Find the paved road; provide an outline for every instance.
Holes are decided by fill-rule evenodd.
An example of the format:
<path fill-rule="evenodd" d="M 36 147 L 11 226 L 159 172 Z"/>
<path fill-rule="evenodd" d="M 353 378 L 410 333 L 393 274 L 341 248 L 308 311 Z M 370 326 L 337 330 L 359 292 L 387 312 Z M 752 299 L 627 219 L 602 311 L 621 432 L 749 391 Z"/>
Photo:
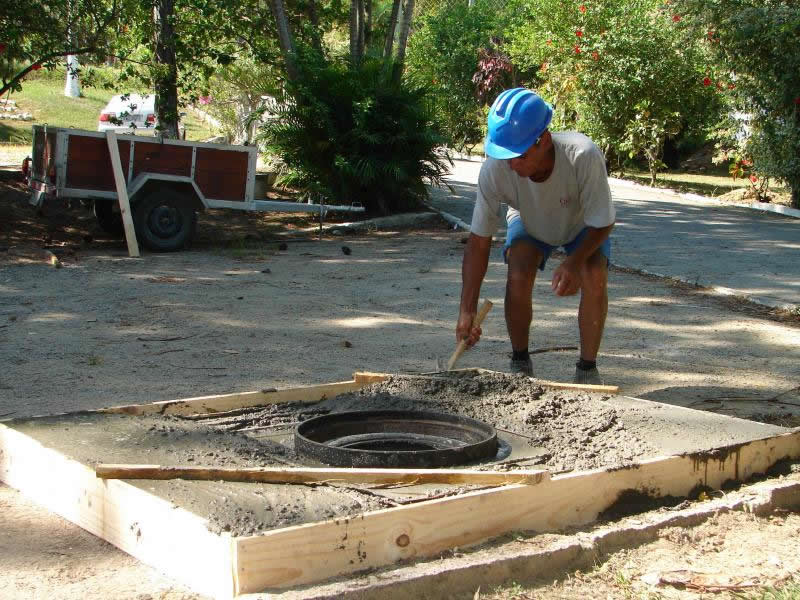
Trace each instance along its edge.
<path fill-rule="evenodd" d="M 740 296 L 764 305 L 800 310 L 800 219 L 752 209 L 721 204 L 717 201 L 668 193 L 618 180 L 611 180 L 612 193 L 617 211 L 617 222 L 612 237 L 612 262 L 617 265 L 713 288 L 720 292 Z M 434 189 L 431 204 L 436 208 L 470 223 L 480 162 L 457 161 L 448 181 L 454 190 Z M 505 236 L 502 230 L 497 237 Z"/>

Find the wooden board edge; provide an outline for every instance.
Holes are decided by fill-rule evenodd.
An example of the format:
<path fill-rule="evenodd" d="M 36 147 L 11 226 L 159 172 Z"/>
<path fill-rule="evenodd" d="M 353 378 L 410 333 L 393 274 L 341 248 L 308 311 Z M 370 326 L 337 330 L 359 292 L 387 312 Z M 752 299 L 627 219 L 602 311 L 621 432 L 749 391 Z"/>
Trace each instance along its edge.
<path fill-rule="evenodd" d="M 557 382 L 553 381 L 536 379 L 534 378 L 535 383 L 539 384 L 546 387 L 550 387 L 560 389 L 567 389 L 591 392 L 596 393 L 602 393 L 617 394 L 619 391 L 619 387 L 614 385 L 583 384 L 564 382 Z"/>
<path fill-rule="evenodd" d="M 234 539 L 237 568 L 236 593 L 258 592 L 318 582 L 364 569 L 392 564 L 400 560 L 431 556 L 453 547 L 479 543 L 514 530 L 555 531 L 592 522 L 619 499 L 623 492 L 633 490 L 642 494 L 684 497 L 699 486 L 718 489 L 728 480 L 746 481 L 753 474 L 763 472 L 783 458 L 800 458 L 800 430 L 704 452 L 654 459 L 623 468 L 590 471 L 551 477 L 534 486 L 514 485 L 368 513 L 355 517 L 287 528 L 258 536 Z"/>
<path fill-rule="evenodd" d="M 118 197 L 118 201 L 123 224 L 124 231 L 130 257 L 139 257 L 140 255 L 136 234 L 133 223 L 127 189 L 127 184 L 121 163 L 116 133 L 112 130 L 106 130 L 106 137 L 115 184 Z"/>
<path fill-rule="evenodd" d="M 365 382 L 353 380 L 326 384 L 288 388 L 281 390 L 266 390 L 196 397 L 158 402 L 147 404 L 127 405 L 105 408 L 99 412 L 135 415 L 190 415 L 230 411 L 238 409 L 285 402 L 314 403 L 339 394 L 355 391 L 365 386 Z"/>
<path fill-rule="evenodd" d="M 358 371 L 353 373 L 353 381 L 366 385 L 374 383 L 379 383 L 384 381 L 393 375 L 386 373 L 382 373 L 363 371 Z"/>
<path fill-rule="evenodd" d="M 195 465 L 172 466 L 145 464 L 123 464 L 103 463 L 95 466 L 95 474 L 102 479 L 118 479 L 165 480 L 174 479 L 239 482 L 254 482 L 284 484 L 338 483 L 390 485 L 408 485 L 431 484 L 494 486 L 517 484 L 534 485 L 551 476 L 547 470 L 488 471 L 469 469 L 334 468 L 290 467 L 219 467 Z"/>
<path fill-rule="evenodd" d="M 16 489 L 26 497 L 48 510 L 68 520 L 200 593 L 218 598 L 232 598 L 234 589 L 233 543 L 229 534 L 217 535 L 207 529 L 206 520 L 142 489 L 122 481 L 106 481 L 96 478 L 93 469 L 44 446 L 34 439 L 0 423 L 0 481 Z"/>

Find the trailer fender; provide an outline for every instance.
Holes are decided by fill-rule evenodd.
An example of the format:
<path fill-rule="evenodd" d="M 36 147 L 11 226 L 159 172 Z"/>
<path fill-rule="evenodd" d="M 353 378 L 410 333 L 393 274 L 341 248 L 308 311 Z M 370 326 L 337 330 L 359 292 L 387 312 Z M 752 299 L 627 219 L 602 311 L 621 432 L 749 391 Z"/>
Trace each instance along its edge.
<path fill-rule="evenodd" d="M 156 191 L 166 189 L 179 193 L 192 201 L 193 209 L 203 211 L 209 206 L 206 199 L 192 178 L 163 174 L 142 173 L 132 180 L 128 187 L 128 193 L 132 206 Z"/>

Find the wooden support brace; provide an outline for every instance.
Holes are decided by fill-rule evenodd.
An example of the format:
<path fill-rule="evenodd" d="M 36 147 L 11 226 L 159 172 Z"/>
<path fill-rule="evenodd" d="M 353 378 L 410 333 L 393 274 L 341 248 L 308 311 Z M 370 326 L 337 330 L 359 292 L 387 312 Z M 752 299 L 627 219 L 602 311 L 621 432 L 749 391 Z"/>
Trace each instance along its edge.
<path fill-rule="evenodd" d="M 122 218 L 128 250 L 131 257 L 140 257 L 138 244 L 132 218 L 127 190 L 127 186 L 121 164 L 117 139 L 114 131 L 108 130 L 106 134 L 111 160 L 112 169 L 118 196 L 120 210 Z"/>
<path fill-rule="evenodd" d="M 201 466 L 173 466 L 118 464 L 100 464 L 95 467 L 96 476 L 103 479 L 143 479 L 158 480 L 179 479 L 290 484 L 345 483 L 390 485 L 445 484 L 470 485 L 505 485 L 516 484 L 533 485 L 549 478 L 549 472 L 541 470 L 523 470 L 512 472 L 501 472 L 449 469 L 374 469 L 352 468 L 271 468 L 264 467 L 242 468 L 221 468 Z"/>
<path fill-rule="evenodd" d="M 577 384 L 577 383 L 556 382 L 547 380 L 541 380 L 533 378 L 535 382 L 543 386 L 561 389 L 568 389 L 598 393 L 604 393 L 615 394 L 619 392 L 619 387 L 614 385 Z M 364 372 L 355 372 L 353 376 L 355 381 L 365 385 L 384 381 L 393 375 L 386 373 Z M 468 369 L 471 371 L 489 373 L 494 371 Z M 432 376 L 436 373 L 429 373 L 422 376 Z"/>

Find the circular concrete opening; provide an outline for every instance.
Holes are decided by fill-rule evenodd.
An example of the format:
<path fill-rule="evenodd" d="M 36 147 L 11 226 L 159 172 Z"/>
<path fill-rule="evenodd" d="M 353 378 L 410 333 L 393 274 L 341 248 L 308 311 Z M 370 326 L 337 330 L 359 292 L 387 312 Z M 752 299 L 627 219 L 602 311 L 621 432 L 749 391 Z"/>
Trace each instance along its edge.
<path fill-rule="evenodd" d="M 453 466 L 494 458 L 498 449 L 497 435 L 493 427 L 480 421 L 466 417 L 435 412 L 379 410 L 336 413 L 313 418 L 298 425 L 294 439 L 296 453 L 331 466 L 393 468 L 427 468 Z"/>

